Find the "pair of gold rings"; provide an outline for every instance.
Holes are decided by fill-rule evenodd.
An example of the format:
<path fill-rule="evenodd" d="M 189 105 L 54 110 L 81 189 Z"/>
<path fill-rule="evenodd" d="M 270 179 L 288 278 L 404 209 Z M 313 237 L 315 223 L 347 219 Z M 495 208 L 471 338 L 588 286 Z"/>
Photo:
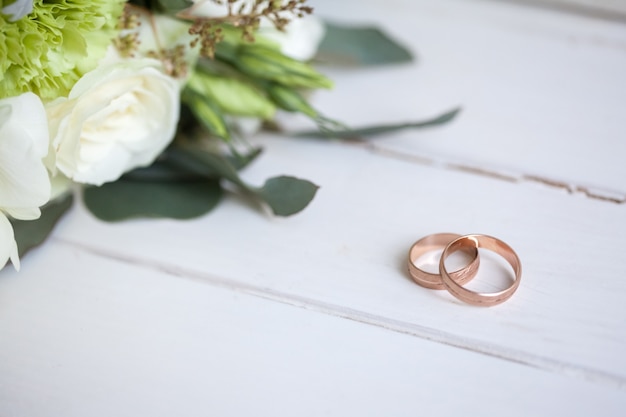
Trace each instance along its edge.
<path fill-rule="evenodd" d="M 487 235 L 473 234 L 463 236 L 451 233 L 439 233 L 427 236 L 414 243 L 409 252 L 408 269 L 413 280 L 418 284 L 426 288 L 439 290 L 446 289 L 454 296 L 460 300 L 473 305 L 486 306 L 493 306 L 508 300 L 518 288 L 521 280 L 521 263 L 517 255 L 510 246 L 498 239 Z M 480 263 L 478 248 L 490 250 L 503 257 L 512 267 L 514 274 L 514 280 L 507 288 L 493 293 L 483 293 L 470 290 L 463 286 L 475 277 Z M 439 263 L 439 274 L 426 272 L 415 265 L 416 260 L 426 253 L 444 248 Z M 450 273 L 446 268 L 445 261 L 453 252 L 462 251 L 471 257 L 471 261 L 465 267 Z"/>

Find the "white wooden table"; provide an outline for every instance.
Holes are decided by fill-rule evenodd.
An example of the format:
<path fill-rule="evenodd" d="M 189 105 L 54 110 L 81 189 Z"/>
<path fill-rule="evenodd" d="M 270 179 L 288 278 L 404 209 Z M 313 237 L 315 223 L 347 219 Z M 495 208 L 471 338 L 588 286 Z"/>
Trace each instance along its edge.
<path fill-rule="evenodd" d="M 193 221 L 145 220 L 112 225 L 97 221 L 80 204 L 59 224 L 52 239 L 24 259 L 20 274 L 6 268 L 0 275 L 0 417 L 105 416 L 426 416 L 443 415 L 626 416 L 626 107 L 626 23 L 498 2 L 449 0 L 323 1 L 314 2 L 320 15 L 346 21 L 380 24 L 419 56 L 416 64 L 356 71 L 331 71 L 337 89 L 313 98 L 318 109 L 352 125 L 426 118 L 460 104 L 465 108 L 457 120 L 444 128 L 405 132 L 363 144 L 260 136 L 252 141 L 266 146 L 266 153 L 244 173 L 253 184 L 283 172 L 310 179 L 322 186 L 313 204 L 301 214 L 284 220 L 252 210 L 246 202 L 233 195 L 213 214 Z M 516 249 L 523 263 L 522 285 L 510 301 L 490 309 L 467 306 L 443 292 L 429 291 L 414 284 L 405 273 L 406 253 L 414 240 L 434 232 L 483 233 L 500 237 Z M 294 119 L 291 127 L 306 126 L 304 119 Z"/>

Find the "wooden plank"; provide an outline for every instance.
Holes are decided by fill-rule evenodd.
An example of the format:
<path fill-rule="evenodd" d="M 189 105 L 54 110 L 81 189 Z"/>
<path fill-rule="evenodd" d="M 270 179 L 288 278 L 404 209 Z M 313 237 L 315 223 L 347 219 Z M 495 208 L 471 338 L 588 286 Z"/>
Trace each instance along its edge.
<path fill-rule="evenodd" d="M 0 283 L 0 415 L 204 415 L 291 414 L 394 415 L 478 413 L 534 414 L 619 415 L 624 410 L 626 321 L 623 247 L 626 243 L 625 205 L 567 190 L 581 185 L 618 199 L 624 195 L 623 52 L 626 41 L 622 25 L 502 4 L 448 0 L 437 2 L 399 0 L 385 2 L 319 1 L 319 11 L 354 21 L 375 20 L 418 50 L 421 61 L 415 66 L 330 73 L 339 82 L 336 92 L 316 96 L 316 106 L 353 124 L 420 118 L 460 102 L 466 109 L 461 119 L 444 129 L 398 135 L 370 145 L 260 137 L 252 141 L 267 146 L 267 153 L 244 174 L 255 184 L 274 174 L 291 173 L 323 185 L 313 206 L 295 218 L 279 219 L 251 211 L 247 202 L 233 196 L 214 215 L 188 222 L 144 220 L 112 225 L 97 222 L 80 207 L 62 222 L 52 241 L 23 261 L 23 273 L 2 272 Z M 406 252 L 415 238 L 439 231 L 488 233 L 502 238 L 518 251 L 525 269 L 521 288 L 509 302 L 491 309 L 474 308 L 412 284 L 405 272 Z M 564 183 L 565 188 L 529 179 L 528 175 Z"/>
<path fill-rule="evenodd" d="M 26 272 L 19 274 L 6 270 L 0 276 L 0 411 L 1 416 L 165 416 L 178 415 L 193 416 L 292 415 L 311 416 L 450 415 L 487 413 L 517 416 L 563 414 L 586 417 L 601 409 L 604 416 L 620 416 L 626 404 L 622 391 L 415 338 L 407 335 L 263 299 L 201 280 L 187 278 L 101 258 L 62 244 L 51 244 L 30 258 Z"/>
<path fill-rule="evenodd" d="M 512 1 L 533 6 L 552 8 L 561 11 L 581 14 L 606 19 L 626 21 L 626 4 L 620 0 L 503 0 L 506 1 Z"/>
<path fill-rule="evenodd" d="M 345 1 L 341 2 L 321 1 L 316 8 L 318 12 L 349 23 L 370 22 L 384 28 L 395 38 L 404 42 L 417 54 L 418 60 L 414 65 L 356 71 L 327 70 L 337 84 L 334 91 L 316 95 L 316 106 L 322 111 L 352 125 L 422 119 L 459 105 L 464 108 L 456 122 L 445 128 L 391 135 L 376 145 L 432 159 L 464 164 L 518 177 L 535 177 L 565 184 L 572 189 L 585 188 L 601 195 L 622 199 L 626 196 L 622 156 L 626 154 L 626 118 L 626 84 L 622 80 L 626 67 L 626 25 L 504 3 L 445 0 L 438 2 L 398 0 L 386 7 L 377 2 Z M 296 128 L 307 124 L 303 118 L 290 125 Z"/>
<path fill-rule="evenodd" d="M 59 239 L 121 260 L 229 286 L 264 297 L 394 329 L 427 339 L 622 388 L 626 381 L 626 363 L 621 354 L 626 344 L 626 310 L 620 301 L 626 285 L 620 277 L 626 265 L 619 255 L 626 235 L 623 206 L 535 181 L 507 181 L 492 175 L 475 175 L 453 166 L 458 163 L 518 178 L 530 175 L 621 192 L 625 169 L 621 161 L 624 147 L 621 111 L 624 27 L 605 22 L 504 5 L 450 1 L 440 3 L 397 1 L 398 5 L 382 12 L 380 3 L 333 2 L 333 15 L 377 19 L 400 38 L 414 40 L 424 54 L 421 66 L 333 74 L 342 78 L 331 109 L 350 122 L 399 119 L 457 101 L 468 105 L 466 115 L 449 128 L 424 132 L 417 143 L 414 134 L 401 135 L 373 148 L 312 141 L 264 138 L 253 140 L 269 146 L 266 155 L 245 174 L 256 184 L 271 174 L 292 173 L 315 180 L 323 186 L 315 205 L 294 219 L 271 219 L 250 213 L 240 202 L 231 201 L 211 217 L 186 223 L 142 221 L 113 226 L 99 224 L 79 210 L 57 234 Z M 479 232 L 499 236 L 518 250 L 524 264 L 524 284 L 514 299 L 495 310 L 473 309 L 413 285 L 404 272 L 405 254 L 412 241 L 430 232 Z M 325 109 L 331 98 L 320 94 L 318 104 Z M 438 156 L 426 164 L 413 156 Z M 405 93 L 388 100 L 390 90 Z M 368 92 L 367 101 L 354 92 Z"/>
<path fill-rule="evenodd" d="M 131 263 L 246 289 L 266 297 L 368 322 L 373 321 L 383 326 L 542 368 L 625 387 L 626 363 L 622 354 L 626 341 L 626 310 L 621 300 L 626 288 L 622 275 L 626 262 L 619 254 L 626 238 L 623 206 L 569 195 L 541 187 L 524 185 L 386 158 L 362 148 L 344 144 L 266 138 L 267 154 L 245 174 L 254 183 L 267 176 L 288 172 L 317 181 L 323 186 L 313 206 L 297 217 L 286 219 L 270 218 L 250 211 L 248 206 L 232 199 L 210 216 L 191 222 L 141 221 L 112 225 L 99 223 L 81 210 L 74 213 L 57 233 L 58 239 Z M 473 308 L 459 303 L 447 295 L 424 290 L 408 280 L 405 270 L 406 254 L 412 242 L 426 234 L 443 231 L 490 234 L 502 238 L 517 250 L 524 266 L 524 281 L 517 295 L 506 304 L 490 309 Z"/>

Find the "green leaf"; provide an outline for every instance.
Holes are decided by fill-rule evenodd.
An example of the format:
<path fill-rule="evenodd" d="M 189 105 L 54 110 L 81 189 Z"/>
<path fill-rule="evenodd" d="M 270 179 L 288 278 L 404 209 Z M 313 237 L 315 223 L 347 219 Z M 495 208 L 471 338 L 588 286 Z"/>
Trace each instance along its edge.
<path fill-rule="evenodd" d="M 27 221 L 12 219 L 10 220 L 13 226 L 15 237 L 18 247 L 19 256 L 22 257 L 31 249 L 42 243 L 49 235 L 56 224 L 65 212 L 67 212 L 72 205 L 73 197 L 72 193 L 67 193 L 50 202 L 41 208 L 41 216 L 35 220 Z"/>
<path fill-rule="evenodd" d="M 235 169 L 239 171 L 249 165 L 253 161 L 261 154 L 263 149 L 259 147 L 252 148 L 247 152 L 243 153 L 237 152 L 231 155 L 227 155 L 226 158 Z"/>
<path fill-rule="evenodd" d="M 240 178 L 234 165 L 230 162 L 228 158 L 220 154 L 201 149 L 189 144 L 185 145 L 172 146 L 167 152 L 167 162 L 178 169 L 187 171 L 209 179 L 224 178 L 248 191 L 249 188 Z"/>
<path fill-rule="evenodd" d="M 208 98 L 196 92 L 189 88 L 184 88 L 181 98 L 195 116 L 210 133 L 226 141 L 230 140 L 230 134 L 229 129 L 222 112 L 217 105 Z"/>
<path fill-rule="evenodd" d="M 314 184 L 308 181 L 286 176 L 282 176 L 269 179 L 262 187 L 255 187 L 244 182 L 240 177 L 236 168 L 228 157 L 201 149 L 188 144 L 175 146 L 169 149 L 167 155 L 167 160 L 180 169 L 185 169 L 208 178 L 221 177 L 236 185 L 246 193 L 263 201 L 269 205 L 275 215 L 282 216 L 287 216 L 297 213 L 307 206 L 314 196 L 318 187 Z"/>
<path fill-rule="evenodd" d="M 97 217 L 106 221 L 117 221 L 138 217 L 166 217 L 180 219 L 187 219 L 202 215 L 213 209 L 221 199 L 223 192 L 219 180 L 225 179 L 240 187 L 246 194 L 251 195 L 267 203 L 276 215 L 287 216 L 301 211 L 313 198 L 318 187 L 308 181 L 290 177 L 279 177 L 270 179 L 261 187 L 254 187 L 244 182 L 239 176 L 237 170 L 243 168 L 260 154 L 261 148 L 253 148 L 247 152 L 224 155 L 206 150 L 196 143 L 189 142 L 171 146 L 152 166 L 131 171 L 115 182 L 96 187 L 85 188 L 83 196 L 86 207 Z"/>
<path fill-rule="evenodd" d="M 326 35 L 322 41 L 315 59 L 323 63 L 350 66 L 368 66 L 403 63 L 413 61 L 413 56 L 409 50 L 393 40 L 377 27 L 353 27 L 343 26 L 326 22 Z"/>
<path fill-rule="evenodd" d="M 89 187 L 84 190 L 84 200 L 87 207 L 95 216 L 102 220 L 109 221 L 118 221 L 132 218 L 141 217 L 188 219 L 200 216 L 212 210 L 219 202 L 223 193 L 218 180 L 200 179 L 174 181 L 170 180 L 134 180 L 130 178 L 124 177 L 117 181 L 105 184 L 99 187 Z"/>
<path fill-rule="evenodd" d="M 304 209 L 313 199 L 319 187 L 309 181 L 287 176 L 281 176 L 268 179 L 262 187 L 256 190 L 256 194 L 268 204 L 275 215 L 282 216 L 289 216 L 297 213 Z"/>
<path fill-rule="evenodd" d="M 132 5 L 150 10 L 160 12 L 170 13 L 172 14 L 178 12 L 191 6 L 193 2 L 189 0 L 128 0 L 128 3 L 132 4 Z"/>
<path fill-rule="evenodd" d="M 157 0 L 159 7 L 160 11 L 167 13 L 176 13 L 192 6 L 193 2 L 189 0 Z"/>
<path fill-rule="evenodd" d="M 327 131 L 318 131 L 320 130 L 291 133 L 285 133 L 289 136 L 296 137 L 328 138 L 355 139 L 367 139 L 386 134 L 402 130 L 431 127 L 444 124 L 453 120 L 461 110 L 461 108 L 457 108 L 428 120 L 415 122 L 379 125 L 375 125 L 358 128 L 341 130 Z"/>
<path fill-rule="evenodd" d="M 138 168 L 129 172 L 124 175 L 124 179 L 135 181 L 162 182 L 179 182 L 199 179 L 198 175 L 185 171 L 181 170 L 176 167 L 169 164 L 164 160 L 158 160 L 148 167 Z"/>

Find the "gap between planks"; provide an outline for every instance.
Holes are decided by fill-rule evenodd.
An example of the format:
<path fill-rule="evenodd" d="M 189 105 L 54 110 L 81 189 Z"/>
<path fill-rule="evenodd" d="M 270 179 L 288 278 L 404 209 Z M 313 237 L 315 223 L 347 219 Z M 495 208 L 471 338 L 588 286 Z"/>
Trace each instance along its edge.
<path fill-rule="evenodd" d="M 616 375 L 582 366 L 496 345 L 473 339 L 459 336 L 424 326 L 373 314 L 343 306 L 245 283 L 234 279 L 218 277 L 204 272 L 154 260 L 134 257 L 122 253 L 87 245 L 62 238 L 53 237 L 56 242 L 93 255 L 128 265 L 143 267 L 177 277 L 214 286 L 307 310 L 382 328 L 396 332 L 499 359 L 566 376 L 602 384 L 626 391 L 626 378 Z"/>
<path fill-rule="evenodd" d="M 495 1 L 501 3 L 512 3 L 522 6 L 531 7 L 549 10 L 568 14 L 577 15 L 604 20 L 618 22 L 626 22 L 626 8 L 623 6 L 617 6 L 617 3 L 613 4 L 609 4 L 609 2 L 593 2 L 589 1 L 585 3 L 569 0 L 486 0 L 491 2 Z"/>
<path fill-rule="evenodd" d="M 609 190 L 598 187 L 591 187 L 580 184 L 572 183 L 543 176 L 518 172 L 506 172 L 493 168 L 462 163 L 451 162 L 446 160 L 433 158 L 386 148 L 369 142 L 351 141 L 345 143 L 355 144 L 363 146 L 369 151 L 376 154 L 394 159 L 426 166 L 438 167 L 442 169 L 469 173 L 480 176 L 513 183 L 529 183 L 540 184 L 556 191 L 564 191 L 571 195 L 580 195 L 593 200 L 616 204 L 626 204 L 626 192 Z"/>

